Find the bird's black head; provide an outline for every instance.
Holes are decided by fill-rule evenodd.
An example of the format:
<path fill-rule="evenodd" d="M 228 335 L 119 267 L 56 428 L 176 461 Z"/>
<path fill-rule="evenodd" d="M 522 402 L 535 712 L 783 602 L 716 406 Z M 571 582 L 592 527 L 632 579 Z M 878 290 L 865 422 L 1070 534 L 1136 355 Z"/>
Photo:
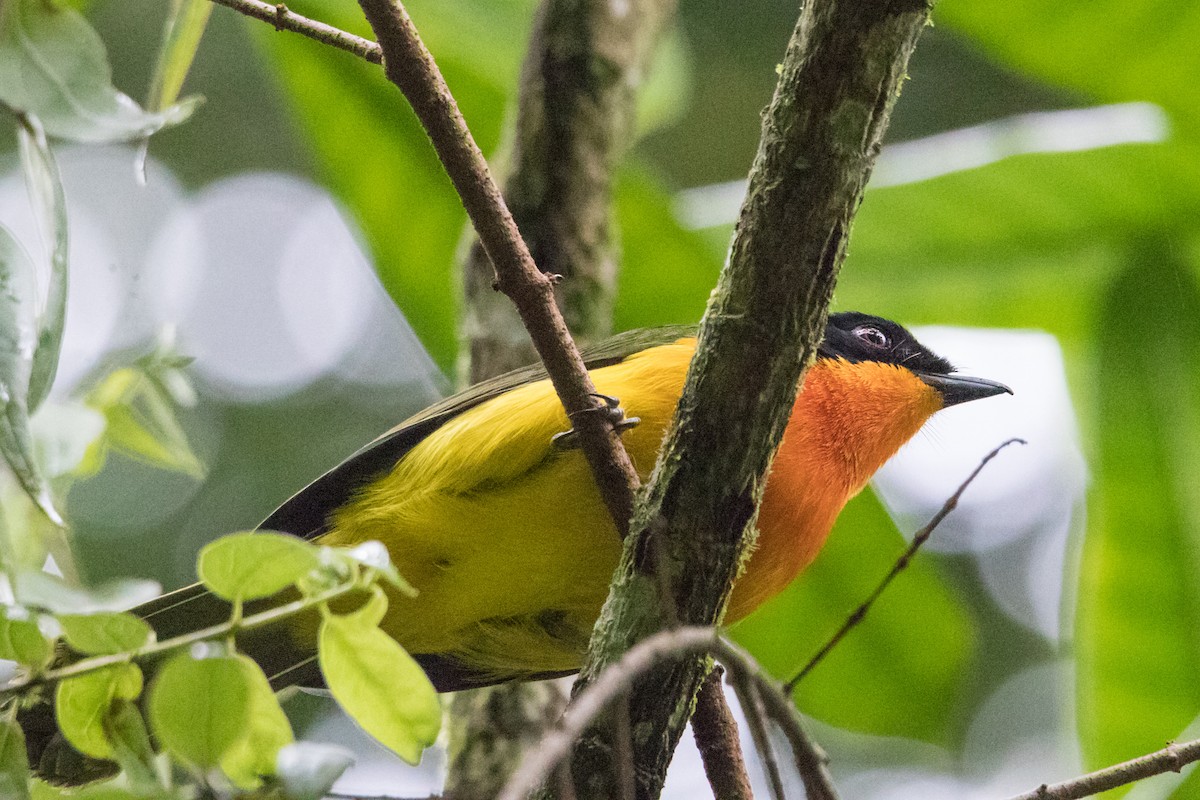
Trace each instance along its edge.
<path fill-rule="evenodd" d="M 955 375 L 953 365 L 924 346 L 904 327 L 889 320 L 858 312 L 842 312 L 829 315 L 825 337 L 818 351 L 819 358 L 839 358 L 854 363 L 869 361 L 892 364 L 909 370 L 941 393 L 944 407 L 1002 393 L 1012 393 L 1008 386 L 986 379 Z"/>

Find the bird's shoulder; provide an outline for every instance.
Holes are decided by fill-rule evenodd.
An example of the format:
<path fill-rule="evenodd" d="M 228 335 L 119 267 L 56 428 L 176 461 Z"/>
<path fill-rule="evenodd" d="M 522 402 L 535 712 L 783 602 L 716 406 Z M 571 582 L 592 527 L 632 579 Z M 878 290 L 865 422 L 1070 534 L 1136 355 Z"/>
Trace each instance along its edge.
<path fill-rule="evenodd" d="M 350 501 L 365 487 L 381 479 L 416 448 L 422 451 L 412 466 L 432 481 L 454 480 L 459 491 L 479 482 L 498 480 L 539 460 L 551 448 L 550 437 L 565 426 L 565 416 L 540 363 L 485 380 L 428 407 L 374 440 L 293 496 L 263 522 L 261 528 L 284 531 L 310 539 L 325 532 L 330 514 Z M 585 366 L 594 371 L 620 363 L 637 353 L 694 336 L 695 326 L 672 326 L 626 331 L 582 350 Z"/>

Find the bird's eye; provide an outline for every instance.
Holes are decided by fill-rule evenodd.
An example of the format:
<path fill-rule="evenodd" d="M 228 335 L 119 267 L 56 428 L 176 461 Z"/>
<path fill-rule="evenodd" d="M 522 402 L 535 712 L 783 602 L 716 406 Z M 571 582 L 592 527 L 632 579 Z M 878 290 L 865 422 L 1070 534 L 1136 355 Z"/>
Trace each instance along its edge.
<path fill-rule="evenodd" d="M 876 327 L 870 326 L 862 326 L 855 329 L 854 333 L 859 339 L 876 348 L 888 348 L 891 344 L 889 337 L 883 331 Z"/>

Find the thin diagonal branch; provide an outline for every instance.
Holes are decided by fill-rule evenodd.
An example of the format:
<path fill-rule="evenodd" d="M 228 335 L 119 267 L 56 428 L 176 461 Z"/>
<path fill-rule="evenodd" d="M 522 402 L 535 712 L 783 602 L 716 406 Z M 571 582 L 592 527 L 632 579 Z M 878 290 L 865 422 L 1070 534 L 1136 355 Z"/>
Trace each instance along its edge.
<path fill-rule="evenodd" d="M 837 800 L 827 769 L 825 757 L 803 730 L 799 714 L 780 688 L 749 654 L 724 638 L 713 628 L 693 626 L 662 631 L 638 643 L 577 695 L 556 727 L 547 732 L 538 746 L 528 751 L 521 765 L 496 800 L 523 800 L 565 761 L 573 743 L 588 726 L 596 721 L 616 699 L 624 696 L 632 683 L 656 666 L 695 656 L 712 656 L 719 660 L 734 679 L 752 684 L 758 691 L 767 714 L 781 728 L 792 748 L 796 765 L 809 789 L 809 800 Z"/>
<path fill-rule="evenodd" d="M 869 610 L 896 577 L 905 569 L 919 550 L 949 513 L 955 509 L 965 490 L 1000 451 L 1015 443 L 1026 444 L 1024 439 L 1014 438 L 1004 442 L 989 452 L 925 526 L 918 531 L 909 545 L 897 560 L 891 569 L 866 599 L 850 614 L 842 625 L 795 675 L 783 685 L 789 695 L 801 681 L 844 639 L 846 635 L 864 620 Z"/>
<path fill-rule="evenodd" d="M 212 0 L 213 3 L 227 7 L 249 17 L 269 23 L 279 30 L 285 30 L 296 33 L 352 54 L 376 64 L 382 63 L 382 51 L 376 43 L 321 22 L 292 12 L 284 3 L 272 4 L 256 0 Z"/>
<path fill-rule="evenodd" d="M 1200 760 L 1200 739 L 1180 744 L 1173 743 L 1158 751 L 1056 784 L 1045 784 L 1031 791 L 1009 798 L 1009 800 L 1077 800 L 1166 772 L 1179 772 L 1184 766 Z"/>
<path fill-rule="evenodd" d="M 752 791 L 738 735 L 737 724 L 726 701 L 721 679 L 724 670 L 718 665 L 710 671 L 697 695 L 697 702 L 691 721 L 694 738 L 708 780 L 716 800 L 753 800 Z M 764 756 L 767 752 L 759 745 Z"/>
<path fill-rule="evenodd" d="M 404 93 L 431 140 L 496 271 L 496 286 L 512 299 L 574 427 L 597 484 L 619 532 L 627 533 L 637 476 L 615 430 L 602 414 L 592 412 L 601 407 L 594 387 L 554 300 L 555 279 L 537 268 L 444 79 L 399 0 L 359 0 L 383 50 L 386 76 Z"/>

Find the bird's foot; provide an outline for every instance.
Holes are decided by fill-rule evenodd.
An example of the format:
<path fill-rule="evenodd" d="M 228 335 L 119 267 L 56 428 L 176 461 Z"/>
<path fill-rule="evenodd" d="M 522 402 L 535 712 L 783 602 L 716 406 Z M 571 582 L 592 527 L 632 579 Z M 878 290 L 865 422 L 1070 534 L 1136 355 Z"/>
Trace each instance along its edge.
<path fill-rule="evenodd" d="M 568 416 L 574 417 L 581 414 L 601 414 L 618 434 L 635 427 L 641 422 L 639 417 L 626 417 L 618 398 L 598 393 L 591 394 L 602 401 L 602 405 L 595 406 L 581 411 L 574 412 Z M 552 444 L 559 449 L 573 449 L 579 447 L 578 434 L 573 428 L 556 434 L 552 438 Z"/>

